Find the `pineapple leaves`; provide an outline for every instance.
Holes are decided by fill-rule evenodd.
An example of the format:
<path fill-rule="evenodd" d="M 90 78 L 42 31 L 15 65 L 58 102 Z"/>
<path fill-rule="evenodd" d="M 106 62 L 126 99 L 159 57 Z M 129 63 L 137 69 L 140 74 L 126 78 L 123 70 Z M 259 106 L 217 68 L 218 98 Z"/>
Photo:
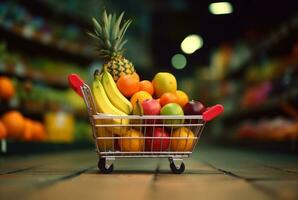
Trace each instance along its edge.
<path fill-rule="evenodd" d="M 103 34 L 106 39 L 107 40 L 109 40 L 110 39 L 109 34 L 110 26 L 107 14 L 105 10 L 104 9 L 102 20 L 103 18 Z"/>
<path fill-rule="evenodd" d="M 118 34 L 120 26 L 120 24 L 124 15 L 124 12 L 122 12 L 114 25 L 114 28 L 112 34 L 113 32 L 112 37 L 113 40 L 117 39 Z"/>
<path fill-rule="evenodd" d="M 110 32 L 111 40 L 114 41 L 115 39 L 114 34 L 115 34 L 113 30 L 113 28 L 115 25 L 117 18 L 115 17 L 117 17 L 115 13 L 113 15 L 112 13 L 111 26 L 111 30 L 110 28 L 111 34 Z"/>
<path fill-rule="evenodd" d="M 108 50 L 101 49 L 100 48 L 99 53 L 102 57 L 110 57 L 111 56 L 111 52 Z"/>
<path fill-rule="evenodd" d="M 109 36 L 112 40 L 111 35 L 111 31 L 112 23 L 111 25 L 112 16 L 110 13 L 108 16 L 108 22 L 109 26 L 108 30 L 109 34 Z"/>
<path fill-rule="evenodd" d="M 125 44 L 126 44 L 128 40 L 127 39 L 125 40 L 119 45 L 119 49 L 122 49 Z"/>
<path fill-rule="evenodd" d="M 123 38 L 126 31 L 130 24 L 131 24 L 132 20 L 127 20 L 124 24 L 120 30 L 119 35 L 120 39 L 119 37 L 120 41 L 123 39 Z"/>
<path fill-rule="evenodd" d="M 99 34 L 97 35 L 101 35 L 102 33 L 102 29 L 100 25 L 96 19 L 94 18 L 92 18 L 92 19 L 94 26 L 95 32 Z"/>
<path fill-rule="evenodd" d="M 131 23 L 132 22 L 131 20 L 127 20 L 124 24 L 119 31 L 118 37 L 116 42 L 115 47 L 116 51 L 122 50 L 121 49 L 124 45 L 126 42 L 124 42 L 124 44 L 122 42 L 124 35 L 127 29 Z"/>
<path fill-rule="evenodd" d="M 103 47 L 105 44 L 100 37 L 97 36 L 90 32 L 87 32 L 88 35 L 91 36 L 91 37 L 99 42 L 99 45 L 97 46 Z"/>
<path fill-rule="evenodd" d="M 114 13 L 107 13 L 105 9 L 102 13 L 102 16 L 100 20 L 96 20 L 95 18 L 92 18 L 93 23 L 94 27 L 94 32 L 87 32 L 87 34 L 97 41 L 97 48 L 99 56 L 103 58 L 110 58 L 114 55 L 121 55 L 125 49 L 123 49 L 124 45 L 128 42 L 125 40 L 124 36 L 128 28 L 132 22 L 130 19 L 126 21 L 123 21 L 124 16 L 126 12 L 122 12 L 119 16 Z"/>
<path fill-rule="evenodd" d="M 87 34 L 96 40 L 99 40 L 99 38 L 95 35 L 92 33 L 88 31 Z"/>

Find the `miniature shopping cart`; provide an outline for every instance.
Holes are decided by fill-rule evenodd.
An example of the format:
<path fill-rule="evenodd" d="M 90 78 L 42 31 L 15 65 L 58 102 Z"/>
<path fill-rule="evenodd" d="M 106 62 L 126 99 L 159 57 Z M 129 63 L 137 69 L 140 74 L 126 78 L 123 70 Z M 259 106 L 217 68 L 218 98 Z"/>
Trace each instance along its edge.
<path fill-rule="evenodd" d="M 68 76 L 70 86 L 81 96 L 83 97 L 87 108 L 96 146 L 96 150 L 99 156 L 98 167 L 102 173 L 110 173 L 114 170 L 113 161 L 117 158 L 168 158 L 170 164 L 171 172 L 179 174 L 184 172 L 185 166 L 183 162 L 183 158 L 189 157 L 196 145 L 204 128 L 205 123 L 220 114 L 223 110 L 223 105 L 216 105 L 207 110 L 201 115 L 191 115 L 181 116 L 167 115 L 169 116 L 161 115 L 154 116 L 152 115 L 145 115 L 141 116 L 137 115 L 119 116 L 104 114 L 97 112 L 96 105 L 94 98 L 89 86 L 82 81 L 77 74 L 72 74 Z M 131 135 L 119 134 L 119 131 L 126 132 L 132 129 L 141 134 L 143 135 Z M 160 132 L 167 132 L 167 135 L 161 135 L 157 137 L 153 134 L 158 128 Z M 113 120 L 116 120 L 120 123 L 113 123 Z M 124 121 L 129 121 L 129 123 L 121 123 Z"/>

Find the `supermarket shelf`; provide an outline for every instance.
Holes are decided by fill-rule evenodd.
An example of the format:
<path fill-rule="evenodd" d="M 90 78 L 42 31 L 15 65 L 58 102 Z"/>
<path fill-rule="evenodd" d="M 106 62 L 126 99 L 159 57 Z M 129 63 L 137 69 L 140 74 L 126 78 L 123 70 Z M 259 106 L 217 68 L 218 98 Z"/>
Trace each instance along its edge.
<path fill-rule="evenodd" d="M 297 89 L 293 89 L 288 92 L 282 95 L 274 97 L 269 99 L 264 103 L 258 106 L 251 108 L 237 109 L 237 111 L 233 111 L 225 114 L 223 117 L 224 122 L 230 124 L 235 124 L 235 120 L 240 121 L 246 119 L 257 119 L 265 117 L 270 117 L 279 115 L 283 115 L 285 114 L 281 106 L 281 102 L 284 101 L 292 103 L 297 106 L 298 91 Z"/>
<path fill-rule="evenodd" d="M 55 9 L 50 5 L 46 2 L 41 0 L 29 0 L 31 1 L 25 0 L 17 0 L 18 3 L 24 6 L 33 13 L 37 15 L 43 16 L 54 21 L 59 21 L 59 23 L 65 23 L 70 24 L 68 23 L 74 24 L 74 23 L 80 26 L 85 29 L 85 28 L 89 28 L 93 26 L 92 25 L 90 21 L 89 23 L 86 19 L 73 14 L 68 11 L 63 10 L 59 9 Z"/>
<path fill-rule="evenodd" d="M 47 74 L 42 72 L 35 69 L 34 70 L 27 67 L 21 69 L 17 69 L 16 66 L 10 65 L 5 65 L 2 63 L 0 63 L 0 75 L 4 75 L 12 77 L 15 77 L 21 80 L 29 79 L 35 82 L 43 83 L 58 89 L 65 89 L 69 88 L 68 85 L 66 78 L 61 77 Z"/>
<path fill-rule="evenodd" d="M 237 70 L 231 71 L 226 75 L 226 79 L 233 79 L 238 80 L 242 79 L 245 72 L 248 67 L 252 64 L 256 62 L 258 62 L 258 58 L 264 54 L 264 52 L 271 53 L 276 52 L 274 53 L 279 55 L 285 52 L 281 52 L 279 51 L 284 51 L 288 49 L 292 46 L 296 39 L 295 39 L 297 34 L 298 28 L 298 15 L 296 15 L 282 24 L 274 30 L 267 36 L 260 41 L 254 46 L 253 46 L 251 50 L 252 50 L 250 58 L 244 63 L 241 66 L 237 67 Z"/>
<path fill-rule="evenodd" d="M 2 105 L 0 101 L 0 116 L 4 113 L 10 110 L 16 110 L 20 111 L 23 115 L 30 118 L 39 120 L 43 120 L 45 114 L 47 110 L 46 106 L 41 104 L 42 103 L 35 102 L 34 104 L 35 106 L 29 108 L 23 105 L 21 106 L 13 107 L 13 108 L 7 105 Z M 87 111 L 83 110 L 84 111 L 74 111 L 72 112 L 76 118 L 83 120 L 88 120 L 88 118 Z"/>
<path fill-rule="evenodd" d="M 30 154 L 51 153 L 56 152 L 56 153 L 65 151 L 69 151 L 87 149 L 94 149 L 94 143 L 91 141 L 76 141 L 68 143 L 66 142 L 25 142 L 21 141 L 7 140 L 7 151 L 4 155 L 8 155 L 17 154 L 19 155 Z M 1 152 L 0 153 L 2 156 Z"/>
<path fill-rule="evenodd" d="M 35 52 L 45 51 L 46 55 L 52 52 L 48 50 L 56 51 L 56 56 L 65 57 L 69 60 L 80 61 L 84 61 L 78 63 L 87 63 L 95 59 L 96 59 L 96 54 L 92 46 L 84 45 L 86 44 L 75 43 L 69 42 L 62 39 L 58 39 L 54 38 L 50 35 L 38 32 L 33 32 L 32 30 L 24 28 L 23 27 L 3 22 L 0 21 L 0 29 L 1 35 L 3 35 L 7 40 L 11 40 L 11 43 L 15 42 L 14 39 L 18 39 L 24 42 L 28 42 L 23 47 L 27 52 L 32 51 L 33 50 L 28 48 L 33 45 L 37 45 L 37 51 Z M 19 43 L 16 45 L 20 45 Z"/>

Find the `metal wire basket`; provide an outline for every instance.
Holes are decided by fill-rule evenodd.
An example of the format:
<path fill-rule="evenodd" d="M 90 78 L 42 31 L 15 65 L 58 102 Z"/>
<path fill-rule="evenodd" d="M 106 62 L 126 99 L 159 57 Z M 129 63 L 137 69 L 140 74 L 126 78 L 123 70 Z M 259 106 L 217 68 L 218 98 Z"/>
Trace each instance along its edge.
<path fill-rule="evenodd" d="M 206 122 L 211 120 L 223 111 L 223 105 L 216 105 L 207 110 L 201 115 L 187 115 L 183 116 L 171 115 L 146 115 L 142 116 L 136 115 L 123 116 L 104 114 L 97 112 L 96 105 L 90 87 L 86 84 L 74 73 L 69 76 L 69 84 L 79 95 L 83 97 L 87 108 L 97 152 L 99 156 L 98 166 L 100 171 L 104 173 L 111 173 L 114 168 L 113 161 L 117 158 L 132 158 L 136 157 L 153 158 L 168 158 L 172 172 L 180 174 L 185 170 L 185 166 L 182 159 L 190 156 L 198 142 Z"/>

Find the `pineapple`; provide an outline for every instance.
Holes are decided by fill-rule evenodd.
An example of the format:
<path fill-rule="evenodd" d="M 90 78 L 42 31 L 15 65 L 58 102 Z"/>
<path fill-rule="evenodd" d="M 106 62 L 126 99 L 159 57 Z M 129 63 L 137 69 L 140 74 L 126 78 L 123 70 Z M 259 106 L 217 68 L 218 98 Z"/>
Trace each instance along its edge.
<path fill-rule="evenodd" d="M 126 44 L 127 40 L 124 40 L 124 36 L 127 29 L 131 23 L 131 20 L 127 20 L 126 22 L 122 24 L 122 20 L 124 13 L 123 11 L 119 17 L 114 14 L 108 14 L 104 10 L 102 18 L 99 22 L 94 18 L 93 19 L 94 29 L 94 33 L 87 33 L 97 41 L 97 47 L 100 57 L 104 60 L 103 69 L 108 71 L 112 75 L 115 82 L 123 75 L 132 74 L 135 72 L 134 65 L 128 60 L 123 56 L 124 51 L 123 46 Z"/>

